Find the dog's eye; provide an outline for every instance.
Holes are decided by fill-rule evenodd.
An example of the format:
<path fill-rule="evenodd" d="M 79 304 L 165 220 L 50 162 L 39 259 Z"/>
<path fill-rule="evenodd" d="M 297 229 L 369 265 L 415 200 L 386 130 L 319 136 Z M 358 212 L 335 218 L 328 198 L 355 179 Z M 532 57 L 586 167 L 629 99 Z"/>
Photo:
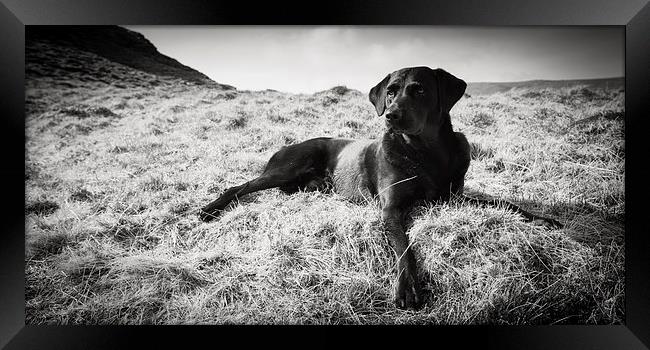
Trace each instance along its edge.
<path fill-rule="evenodd" d="M 415 92 L 416 94 L 421 95 L 425 93 L 425 91 L 423 87 L 422 86 L 418 86 L 417 88 L 416 86 Z"/>
<path fill-rule="evenodd" d="M 387 92 L 387 97 L 392 99 L 395 95 L 395 91 L 392 90 Z"/>

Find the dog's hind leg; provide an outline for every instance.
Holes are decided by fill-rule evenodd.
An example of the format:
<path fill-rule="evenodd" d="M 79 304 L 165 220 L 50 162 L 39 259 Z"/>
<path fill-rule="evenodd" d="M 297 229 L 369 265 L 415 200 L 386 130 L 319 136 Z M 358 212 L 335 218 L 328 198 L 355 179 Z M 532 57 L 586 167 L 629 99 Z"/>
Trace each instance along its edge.
<path fill-rule="evenodd" d="M 470 197 L 466 195 L 463 195 L 462 198 L 468 202 L 484 206 L 503 206 L 508 209 L 518 213 L 525 217 L 529 221 L 542 220 L 549 224 L 553 227 L 558 228 L 562 228 L 563 226 L 560 222 L 554 219 L 540 216 L 531 213 L 523 209 L 518 206 L 513 204 L 506 201 L 497 200 L 491 199 L 489 200 Z"/>
<path fill-rule="evenodd" d="M 219 213 L 225 209 L 231 202 L 247 194 L 262 190 L 278 187 L 288 186 L 297 181 L 298 177 L 290 167 L 283 167 L 268 170 L 258 177 L 241 185 L 229 188 L 218 198 L 201 209 L 199 215 L 201 220 L 207 222 L 217 217 Z"/>
<path fill-rule="evenodd" d="M 240 185 L 228 189 L 218 198 L 201 209 L 199 215 L 201 220 L 206 221 L 212 220 L 234 200 L 240 197 L 253 192 L 277 187 L 286 192 L 294 192 L 301 189 L 308 189 L 320 179 L 324 177 L 329 157 L 329 138 L 318 138 L 305 141 L 301 143 L 284 147 L 274 154 L 269 160 L 263 172 L 259 177 Z"/>

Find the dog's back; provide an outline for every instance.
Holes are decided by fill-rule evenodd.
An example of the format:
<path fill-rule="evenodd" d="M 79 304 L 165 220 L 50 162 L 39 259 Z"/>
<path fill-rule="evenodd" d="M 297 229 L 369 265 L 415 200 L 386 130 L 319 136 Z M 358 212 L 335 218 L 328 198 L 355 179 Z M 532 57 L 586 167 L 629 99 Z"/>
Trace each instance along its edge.
<path fill-rule="evenodd" d="M 378 144 L 376 140 L 351 140 L 338 154 L 333 157 L 337 160 L 332 173 L 332 179 L 335 192 L 349 199 L 357 201 L 361 201 L 370 199 L 377 193 L 374 176 L 376 169 L 375 163 Z"/>

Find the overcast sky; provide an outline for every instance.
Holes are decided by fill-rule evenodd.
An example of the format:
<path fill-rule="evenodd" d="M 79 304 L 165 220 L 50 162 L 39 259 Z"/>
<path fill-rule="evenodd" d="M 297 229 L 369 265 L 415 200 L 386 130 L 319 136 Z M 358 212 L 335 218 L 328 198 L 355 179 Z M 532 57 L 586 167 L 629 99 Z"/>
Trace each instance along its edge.
<path fill-rule="evenodd" d="M 624 29 L 611 27 L 464 27 L 449 26 L 363 27 L 352 26 L 298 27 L 257 26 L 251 27 L 221 26 L 124 26 L 144 35 L 164 54 L 207 75 L 216 82 L 230 84 L 241 90 L 257 90 L 270 89 L 298 93 L 309 93 L 343 85 L 366 92 L 388 73 L 403 67 L 424 65 L 433 68 L 441 67 L 467 82 L 496 82 L 541 79 L 555 80 L 618 77 L 624 76 Z"/>

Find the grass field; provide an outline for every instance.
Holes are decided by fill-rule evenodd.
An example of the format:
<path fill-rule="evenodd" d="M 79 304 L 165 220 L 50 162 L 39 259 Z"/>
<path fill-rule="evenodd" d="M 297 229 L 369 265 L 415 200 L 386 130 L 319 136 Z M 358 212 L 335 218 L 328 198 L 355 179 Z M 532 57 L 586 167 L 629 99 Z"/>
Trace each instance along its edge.
<path fill-rule="evenodd" d="M 554 231 L 501 208 L 479 208 L 455 199 L 448 203 L 417 208 L 408 234 L 414 246 L 426 303 L 421 311 L 400 311 L 392 304 L 396 259 L 382 232 L 377 200 L 354 204 L 334 194 L 314 192 L 286 195 L 275 189 L 252 194 L 212 223 L 199 222 L 196 211 L 224 190 L 259 175 L 269 157 L 282 146 L 321 136 L 361 138 L 381 136 L 383 125 L 364 93 L 339 87 L 311 95 L 295 95 L 271 91 L 238 91 L 196 85 L 139 72 L 88 55 L 77 62 L 85 71 L 54 76 L 36 66 L 28 67 L 25 171 L 26 287 L 27 324 L 203 324 L 207 323 L 392 324 L 610 324 L 624 321 L 624 91 L 617 89 L 590 89 L 579 86 L 554 89 L 517 89 L 492 95 L 464 97 L 451 112 L 455 130 L 464 132 L 472 144 L 472 161 L 466 180 L 466 193 L 507 199 L 537 213 L 555 217 L 566 226 Z"/>

